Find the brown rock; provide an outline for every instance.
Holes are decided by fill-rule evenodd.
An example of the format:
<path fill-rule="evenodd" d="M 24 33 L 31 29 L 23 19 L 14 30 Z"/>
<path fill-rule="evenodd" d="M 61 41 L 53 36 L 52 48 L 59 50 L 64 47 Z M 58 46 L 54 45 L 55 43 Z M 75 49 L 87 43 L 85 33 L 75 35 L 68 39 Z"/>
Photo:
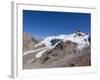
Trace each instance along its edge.
<path fill-rule="evenodd" d="M 38 41 L 27 33 L 23 33 L 23 51 L 26 51 L 31 50 L 35 47 L 33 46 L 38 43 Z"/>

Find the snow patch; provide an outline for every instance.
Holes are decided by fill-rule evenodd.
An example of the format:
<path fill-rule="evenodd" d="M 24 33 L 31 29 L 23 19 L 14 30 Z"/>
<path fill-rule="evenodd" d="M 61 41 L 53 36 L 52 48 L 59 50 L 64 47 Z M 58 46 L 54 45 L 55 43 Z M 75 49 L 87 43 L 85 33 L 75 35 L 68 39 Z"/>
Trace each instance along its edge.
<path fill-rule="evenodd" d="M 41 51 L 36 54 L 35 57 L 37 58 L 41 57 L 43 53 L 47 51 L 49 49 L 45 49 Z"/>

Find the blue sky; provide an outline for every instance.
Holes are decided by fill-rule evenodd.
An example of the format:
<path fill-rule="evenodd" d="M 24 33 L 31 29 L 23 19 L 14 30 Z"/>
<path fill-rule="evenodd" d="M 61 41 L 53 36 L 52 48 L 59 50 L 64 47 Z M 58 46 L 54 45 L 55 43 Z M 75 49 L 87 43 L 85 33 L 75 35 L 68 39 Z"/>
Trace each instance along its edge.
<path fill-rule="evenodd" d="M 56 12 L 40 11 L 35 11 L 27 10 L 23 10 L 23 32 L 24 32 L 28 33 L 34 37 L 39 38 L 44 38 L 48 36 L 63 34 L 69 34 L 75 32 L 75 31 L 77 28 L 84 32 L 89 33 L 90 35 L 91 19 L 91 14 L 87 13 L 77 13 L 61 12 Z"/>

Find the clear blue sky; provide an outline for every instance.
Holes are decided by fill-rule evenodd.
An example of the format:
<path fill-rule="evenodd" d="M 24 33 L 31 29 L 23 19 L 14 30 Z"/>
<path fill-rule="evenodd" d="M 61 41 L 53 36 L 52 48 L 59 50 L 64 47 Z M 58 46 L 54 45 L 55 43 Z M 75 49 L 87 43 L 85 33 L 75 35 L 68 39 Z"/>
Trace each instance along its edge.
<path fill-rule="evenodd" d="M 69 34 L 75 32 L 76 29 L 78 28 L 82 31 L 90 34 L 91 20 L 91 14 L 87 13 L 77 13 L 61 12 L 56 12 L 40 11 L 35 11 L 27 10 L 23 10 L 23 32 L 29 33 L 31 35 L 38 38 L 44 38 L 48 36 L 54 35 L 65 34 Z"/>

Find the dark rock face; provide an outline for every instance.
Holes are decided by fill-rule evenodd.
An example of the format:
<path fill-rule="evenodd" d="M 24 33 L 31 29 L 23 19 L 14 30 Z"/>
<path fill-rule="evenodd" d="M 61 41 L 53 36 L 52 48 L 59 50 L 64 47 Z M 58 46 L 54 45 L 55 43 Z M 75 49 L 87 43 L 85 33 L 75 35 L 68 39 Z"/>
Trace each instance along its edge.
<path fill-rule="evenodd" d="M 91 37 L 89 35 L 88 40 L 91 44 Z"/>
<path fill-rule="evenodd" d="M 76 36 L 80 37 L 84 37 L 84 36 L 78 28 L 76 31 L 76 35 L 73 37 L 78 37 Z"/>
<path fill-rule="evenodd" d="M 51 42 L 52 46 L 56 44 L 58 42 L 62 40 L 58 39 L 53 39 L 49 42 Z"/>

